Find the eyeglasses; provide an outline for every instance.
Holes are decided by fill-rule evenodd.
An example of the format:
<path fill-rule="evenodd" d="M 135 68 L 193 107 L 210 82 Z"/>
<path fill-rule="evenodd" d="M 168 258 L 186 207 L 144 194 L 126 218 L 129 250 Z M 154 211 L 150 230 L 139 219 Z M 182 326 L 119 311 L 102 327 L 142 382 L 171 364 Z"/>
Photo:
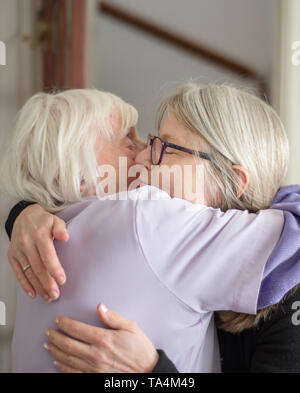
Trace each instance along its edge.
<path fill-rule="evenodd" d="M 151 157 L 152 165 L 160 165 L 162 161 L 163 156 L 165 152 L 168 147 L 174 149 L 191 154 L 204 159 L 211 161 L 211 157 L 206 153 L 194 150 L 187 148 L 171 143 L 167 142 L 163 140 L 159 137 L 157 136 L 153 136 L 149 134 L 148 137 L 148 146 L 151 146 Z"/>

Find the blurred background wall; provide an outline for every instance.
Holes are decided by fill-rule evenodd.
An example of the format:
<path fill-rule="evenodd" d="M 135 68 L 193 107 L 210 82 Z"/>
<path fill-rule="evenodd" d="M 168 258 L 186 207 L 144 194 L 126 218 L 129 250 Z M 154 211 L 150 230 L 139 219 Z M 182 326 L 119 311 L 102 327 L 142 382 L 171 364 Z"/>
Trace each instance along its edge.
<path fill-rule="evenodd" d="M 0 7 L 0 40 L 6 43 L 6 56 L 7 66 L 0 66 L 0 151 L 1 155 L 5 147 L 5 143 L 9 137 L 12 127 L 13 120 L 21 104 L 21 84 L 20 61 L 20 46 L 19 33 L 20 29 L 19 18 L 18 0 L 13 0 L 5 1 L 1 0 Z M 7 196 L 2 193 L 0 196 L 1 205 L 0 214 L 0 234 L 1 238 L 0 249 L 0 300 L 4 302 L 6 306 L 6 326 L 0 326 L 0 372 L 9 370 L 10 354 L 10 341 L 12 330 L 15 308 L 15 292 L 16 282 L 6 258 L 8 243 L 4 228 L 4 222 L 9 208 L 12 207 L 13 201 Z"/>
<path fill-rule="evenodd" d="M 143 135 L 153 130 L 155 113 L 162 96 L 175 88 L 177 84 L 195 77 L 204 82 L 227 82 L 249 87 L 253 92 L 258 88 L 257 83 L 211 62 L 178 48 L 133 27 L 105 13 L 99 18 L 97 25 L 97 34 L 98 40 L 96 48 L 98 71 L 95 77 L 96 86 L 112 91 L 128 100 L 138 108 L 140 115 L 139 128 Z M 205 46 L 256 71 L 269 88 L 273 71 L 272 63 L 278 4 L 278 0 L 174 0 L 170 1 L 150 0 L 112 0 L 106 3 L 120 7 L 151 22 L 190 40 Z"/>
<path fill-rule="evenodd" d="M 273 81 L 274 86 L 278 85 L 277 94 L 274 98 L 274 105 L 279 111 L 282 120 L 286 128 L 288 134 L 290 145 L 290 163 L 286 183 L 300 183 L 300 1 L 296 0 L 290 0 L 286 1 L 282 0 L 280 4 L 279 21 L 279 27 L 280 31 L 279 38 L 279 47 L 277 59 L 274 60 L 278 65 L 279 70 L 277 76 Z"/>
<path fill-rule="evenodd" d="M 64 88 L 94 87 L 113 92 L 136 106 L 140 114 L 139 129 L 143 136 L 154 131 L 156 110 L 162 97 L 175 88 L 177 84 L 192 79 L 204 82 L 226 82 L 241 86 L 263 97 L 278 110 L 285 124 L 291 144 L 291 162 L 286 183 L 300 183 L 300 132 L 300 65 L 292 64 L 292 45 L 300 40 L 300 0 L 109 0 L 100 2 L 96 0 L 0 0 L 0 40 L 6 44 L 7 54 L 7 64 L 0 67 L 0 155 L 9 139 L 17 112 L 27 98 L 37 91 Z M 16 283 L 7 260 L 8 241 L 4 229 L 4 223 L 9 210 L 16 202 L 1 192 L 0 200 L 0 300 L 6 304 L 6 326 L 0 326 L 0 372 L 10 371 L 10 342 L 14 323 Z"/>

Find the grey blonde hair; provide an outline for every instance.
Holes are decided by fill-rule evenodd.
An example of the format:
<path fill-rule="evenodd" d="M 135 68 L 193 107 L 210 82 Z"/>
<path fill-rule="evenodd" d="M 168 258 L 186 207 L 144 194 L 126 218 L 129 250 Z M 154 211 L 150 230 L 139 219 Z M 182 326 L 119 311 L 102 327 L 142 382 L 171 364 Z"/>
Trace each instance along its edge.
<path fill-rule="evenodd" d="M 138 115 L 136 109 L 119 98 L 112 94 L 92 89 L 83 89 L 81 90 L 68 90 L 52 94 L 38 93 L 28 100 L 19 113 L 12 139 L 1 166 L 1 179 L 2 187 L 10 194 L 21 199 L 37 202 L 51 212 L 56 212 L 73 203 L 81 201 L 86 195 L 86 191 L 96 186 L 97 180 L 97 158 L 95 149 L 97 137 L 101 137 L 102 144 L 100 150 L 113 139 L 113 131 L 111 117 L 113 112 L 116 108 L 122 121 L 120 133 L 124 132 L 137 123 Z M 81 185 L 84 180 L 85 192 L 81 190 Z"/>
<path fill-rule="evenodd" d="M 176 93 L 164 99 L 158 111 L 157 123 L 158 129 L 164 117 L 168 112 L 172 115 L 185 127 L 200 137 L 205 151 L 211 155 L 212 162 L 207 161 L 203 162 L 206 178 L 208 182 L 205 192 L 210 205 L 226 210 L 231 208 L 246 209 L 253 212 L 269 207 L 276 193 L 282 184 L 287 170 L 289 155 L 288 140 L 282 123 L 279 117 L 272 107 L 256 96 L 230 86 L 213 84 L 204 86 L 193 83 L 188 83 L 180 88 Z M 245 168 L 250 176 L 249 185 L 240 198 L 237 197 L 240 182 L 237 172 L 233 169 L 233 164 L 238 164 Z"/>

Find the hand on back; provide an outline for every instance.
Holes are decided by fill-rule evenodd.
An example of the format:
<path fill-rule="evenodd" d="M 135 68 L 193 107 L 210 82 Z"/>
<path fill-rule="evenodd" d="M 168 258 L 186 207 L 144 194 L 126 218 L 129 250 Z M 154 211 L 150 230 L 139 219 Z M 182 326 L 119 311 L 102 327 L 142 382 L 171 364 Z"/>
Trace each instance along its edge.
<path fill-rule="evenodd" d="M 59 285 L 63 285 L 66 281 L 65 273 L 57 256 L 54 244 L 54 239 L 65 242 L 69 240 L 65 222 L 60 218 L 45 211 L 41 206 L 34 204 L 26 208 L 17 218 L 14 224 L 12 233 L 10 246 L 8 252 L 8 257 L 14 272 L 19 282 L 24 290 L 31 298 L 35 298 L 37 292 L 45 301 L 49 302 L 57 299 L 60 296 Z"/>

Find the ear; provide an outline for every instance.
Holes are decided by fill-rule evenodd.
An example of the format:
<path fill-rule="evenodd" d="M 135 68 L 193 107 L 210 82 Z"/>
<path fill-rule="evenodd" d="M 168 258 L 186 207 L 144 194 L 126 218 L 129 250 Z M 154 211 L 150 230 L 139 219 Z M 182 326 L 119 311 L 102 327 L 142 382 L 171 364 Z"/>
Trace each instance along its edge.
<path fill-rule="evenodd" d="M 233 165 L 233 168 L 238 175 L 239 179 L 239 188 L 237 194 L 237 198 L 239 199 L 247 188 L 249 183 L 250 177 L 248 172 L 246 169 L 239 165 Z"/>

